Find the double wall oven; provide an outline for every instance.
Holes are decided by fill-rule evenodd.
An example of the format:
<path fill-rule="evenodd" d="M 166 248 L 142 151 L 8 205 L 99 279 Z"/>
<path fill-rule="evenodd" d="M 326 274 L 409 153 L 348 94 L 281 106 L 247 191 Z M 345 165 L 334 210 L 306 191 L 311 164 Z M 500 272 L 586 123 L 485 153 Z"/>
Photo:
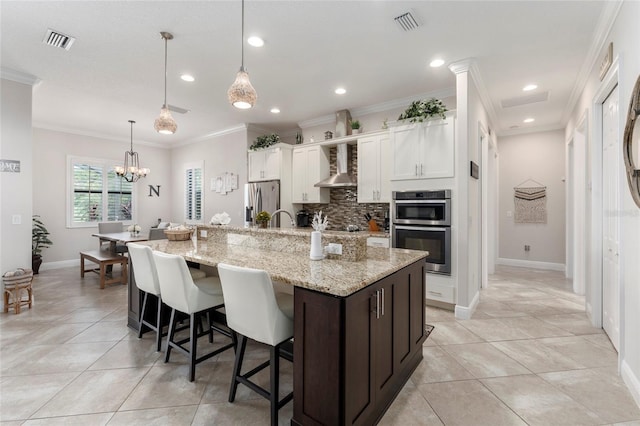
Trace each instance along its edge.
<path fill-rule="evenodd" d="M 392 217 L 390 229 L 393 247 L 427 251 L 429 255 L 426 259 L 426 271 L 434 273 L 451 275 L 451 190 L 438 190 L 436 191 L 393 191 L 392 196 L 392 202 L 391 209 Z"/>

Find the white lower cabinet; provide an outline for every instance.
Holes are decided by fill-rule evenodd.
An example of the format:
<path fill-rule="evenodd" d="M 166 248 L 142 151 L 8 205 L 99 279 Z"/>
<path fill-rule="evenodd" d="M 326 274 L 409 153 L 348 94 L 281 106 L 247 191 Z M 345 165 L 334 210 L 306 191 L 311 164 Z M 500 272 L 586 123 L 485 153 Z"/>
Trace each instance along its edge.
<path fill-rule="evenodd" d="M 329 188 L 318 188 L 313 186 L 318 182 L 329 177 L 329 154 L 327 148 L 319 146 L 312 146 L 308 147 L 298 147 L 294 148 L 292 158 L 292 203 L 329 203 Z"/>
<path fill-rule="evenodd" d="M 373 203 L 371 202 L 387 203 L 391 201 L 390 178 L 391 153 L 390 138 L 388 133 L 369 136 L 358 140 L 357 144 L 358 148 L 358 186 L 357 195 L 359 203 Z"/>

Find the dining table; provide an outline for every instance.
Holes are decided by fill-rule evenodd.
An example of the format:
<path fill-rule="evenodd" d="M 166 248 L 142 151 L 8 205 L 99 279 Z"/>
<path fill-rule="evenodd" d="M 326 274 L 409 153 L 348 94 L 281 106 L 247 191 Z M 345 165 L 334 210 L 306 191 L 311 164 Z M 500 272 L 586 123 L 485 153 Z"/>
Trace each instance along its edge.
<path fill-rule="evenodd" d="M 118 232 L 114 233 L 95 233 L 91 236 L 97 237 L 102 241 L 109 241 L 110 245 L 110 252 L 116 255 L 116 246 L 118 242 L 125 243 L 133 242 L 146 241 L 149 239 L 148 234 L 141 234 L 143 233 L 134 234 L 130 232 Z"/>

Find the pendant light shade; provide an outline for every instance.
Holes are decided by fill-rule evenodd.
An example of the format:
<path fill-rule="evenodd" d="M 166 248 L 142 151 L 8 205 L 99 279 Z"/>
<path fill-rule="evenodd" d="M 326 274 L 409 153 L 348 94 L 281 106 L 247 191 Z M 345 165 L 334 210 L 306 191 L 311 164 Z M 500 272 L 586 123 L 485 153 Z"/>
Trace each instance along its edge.
<path fill-rule="evenodd" d="M 241 109 L 248 109 L 254 106 L 257 99 L 257 94 L 251 83 L 247 72 L 244 67 L 244 0 L 242 0 L 242 19 L 241 42 L 241 66 L 234 82 L 230 87 L 227 94 L 230 103 L 235 107 Z"/>
<path fill-rule="evenodd" d="M 174 134 L 177 130 L 177 125 L 168 108 L 167 99 L 167 46 L 168 40 L 173 39 L 173 34 L 166 32 L 160 32 L 161 35 L 165 42 L 165 65 L 164 69 L 165 73 L 164 78 L 164 102 L 159 116 L 154 123 L 154 127 L 157 132 L 163 134 Z"/>
<path fill-rule="evenodd" d="M 130 120 L 129 121 L 131 128 L 131 141 L 130 150 L 125 152 L 124 162 L 123 166 L 115 166 L 114 169 L 117 175 L 128 182 L 135 182 L 140 178 L 145 176 L 150 173 L 150 169 L 140 167 L 138 153 L 133 151 L 133 125 L 136 121 Z"/>

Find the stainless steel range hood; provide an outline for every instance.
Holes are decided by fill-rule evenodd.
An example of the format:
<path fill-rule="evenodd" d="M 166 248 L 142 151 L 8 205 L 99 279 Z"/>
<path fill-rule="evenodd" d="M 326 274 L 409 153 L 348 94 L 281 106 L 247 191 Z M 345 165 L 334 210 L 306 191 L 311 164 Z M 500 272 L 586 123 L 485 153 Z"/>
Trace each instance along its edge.
<path fill-rule="evenodd" d="M 337 174 L 319 182 L 314 185 L 316 187 L 340 188 L 349 187 L 357 187 L 357 182 L 348 172 L 348 167 L 350 163 L 350 152 L 348 144 L 344 143 L 337 145 L 336 166 Z"/>

